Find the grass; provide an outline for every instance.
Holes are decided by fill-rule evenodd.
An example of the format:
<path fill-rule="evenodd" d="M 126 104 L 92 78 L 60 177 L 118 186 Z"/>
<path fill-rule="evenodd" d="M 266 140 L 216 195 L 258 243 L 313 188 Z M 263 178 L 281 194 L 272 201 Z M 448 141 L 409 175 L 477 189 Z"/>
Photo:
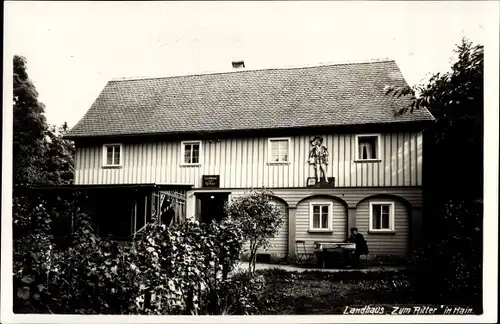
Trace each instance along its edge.
<path fill-rule="evenodd" d="M 304 315 L 341 314 L 345 306 L 373 304 L 409 304 L 413 302 L 409 278 L 407 274 L 400 272 L 350 272 L 326 273 L 317 271 L 295 272 L 290 272 L 278 269 L 257 271 L 266 278 L 266 286 L 262 291 L 259 301 L 259 313 L 265 315 Z"/>

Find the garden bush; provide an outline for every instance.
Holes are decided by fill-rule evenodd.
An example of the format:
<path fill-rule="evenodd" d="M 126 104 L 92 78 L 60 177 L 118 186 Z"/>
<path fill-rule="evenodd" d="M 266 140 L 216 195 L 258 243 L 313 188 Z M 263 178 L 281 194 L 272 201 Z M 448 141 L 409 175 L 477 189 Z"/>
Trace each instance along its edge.
<path fill-rule="evenodd" d="M 226 214 L 237 222 L 242 231 L 244 241 L 249 242 L 249 254 L 248 252 L 249 271 L 255 272 L 255 267 L 258 249 L 266 249 L 271 245 L 270 241 L 279 231 L 284 222 L 278 207 L 271 203 L 272 192 L 263 188 L 258 190 L 251 190 L 246 194 L 231 201 L 226 208 Z"/>
<path fill-rule="evenodd" d="M 255 311 L 256 296 L 263 284 L 263 278 L 249 273 L 233 274 L 241 254 L 243 233 L 241 227 L 232 218 L 226 218 L 217 223 L 205 224 L 189 221 L 167 228 L 153 220 L 138 239 L 124 245 L 112 240 L 104 240 L 95 235 L 89 219 L 84 215 L 79 215 L 79 221 L 66 248 L 59 250 L 53 249 L 53 239 L 47 231 L 39 230 L 18 238 L 15 253 L 14 296 L 15 312 L 22 313 L 136 314 L 250 314 Z M 39 209 L 34 212 L 42 219 L 51 219 L 45 210 Z"/>

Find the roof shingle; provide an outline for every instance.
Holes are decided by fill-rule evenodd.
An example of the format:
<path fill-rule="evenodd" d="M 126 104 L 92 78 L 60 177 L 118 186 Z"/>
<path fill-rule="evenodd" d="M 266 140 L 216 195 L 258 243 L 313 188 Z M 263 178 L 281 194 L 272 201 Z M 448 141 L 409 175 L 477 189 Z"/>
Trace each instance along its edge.
<path fill-rule="evenodd" d="M 343 64 L 286 69 L 245 70 L 223 73 L 117 81 L 109 81 L 90 109 L 68 134 L 70 138 L 96 136 L 194 132 L 208 132 L 234 130 L 248 130 L 385 123 L 433 120 L 432 115 L 424 108 L 398 117 L 395 113 L 410 102 L 408 98 L 399 98 L 385 94 L 385 86 L 402 86 L 407 84 L 394 60 L 380 62 Z"/>

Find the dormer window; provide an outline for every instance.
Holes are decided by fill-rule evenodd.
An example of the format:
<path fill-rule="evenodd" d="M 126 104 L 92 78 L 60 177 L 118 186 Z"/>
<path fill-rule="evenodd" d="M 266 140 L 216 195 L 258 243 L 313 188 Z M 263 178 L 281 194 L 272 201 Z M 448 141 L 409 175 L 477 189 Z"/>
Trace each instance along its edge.
<path fill-rule="evenodd" d="M 122 154 L 123 156 L 122 144 L 104 144 L 103 147 L 103 167 L 121 167 L 122 165 Z"/>

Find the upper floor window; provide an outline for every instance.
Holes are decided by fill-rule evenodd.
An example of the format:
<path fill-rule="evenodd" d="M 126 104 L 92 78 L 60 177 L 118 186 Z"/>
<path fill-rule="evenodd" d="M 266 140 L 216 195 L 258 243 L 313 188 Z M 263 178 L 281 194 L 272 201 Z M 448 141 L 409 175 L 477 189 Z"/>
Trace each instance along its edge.
<path fill-rule="evenodd" d="M 332 231 L 332 224 L 333 202 L 310 202 L 310 218 L 309 231 Z"/>
<path fill-rule="evenodd" d="M 370 231 L 379 232 L 390 232 L 394 231 L 394 202 L 382 202 L 370 202 L 370 220 L 369 218 Z"/>
<path fill-rule="evenodd" d="M 269 154 L 268 163 L 286 163 L 290 162 L 290 138 L 271 138 L 268 140 L 269 150 Z"/>
<path fill-rule="evenodd" d="M 181 144 L 182 151 L 181 155 L 182 157 L 181 164 L 186 165 L 199 165 L 200 163 L 201 141 L 183 141 Z"/>
<path fill-rule="evenodd" d="M 122 164 L 122 154 L 123 156 L 122 144 L 104 144 L 103 147 L 103 166 L 108 167 L 114 167 L 121 166 Z"/>
<path fill-rule="evenodd" d="M 377 134 L 373 135 L 356 135 L 356 161 L 363 161 L 380 160 L 380 147 L 379 149 L 380 141 L 380 136 Z"/>

